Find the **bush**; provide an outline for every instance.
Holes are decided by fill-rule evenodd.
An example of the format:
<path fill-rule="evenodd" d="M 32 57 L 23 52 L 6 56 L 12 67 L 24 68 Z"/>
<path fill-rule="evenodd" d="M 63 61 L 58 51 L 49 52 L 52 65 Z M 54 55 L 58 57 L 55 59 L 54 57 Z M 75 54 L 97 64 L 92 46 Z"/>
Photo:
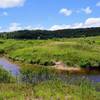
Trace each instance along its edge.
<path fill-rule="evenodd" d="M 87 60 L 84 60 L 80 61 L 80 66 L 83 68 L 87 68 L 91 67 L 91 63 Z"/>

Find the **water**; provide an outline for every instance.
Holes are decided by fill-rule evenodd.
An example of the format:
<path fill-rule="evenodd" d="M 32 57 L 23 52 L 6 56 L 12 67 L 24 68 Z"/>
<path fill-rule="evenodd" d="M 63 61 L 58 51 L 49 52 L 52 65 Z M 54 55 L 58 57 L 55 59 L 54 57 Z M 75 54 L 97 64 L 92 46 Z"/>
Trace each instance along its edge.
<path fill-rule="evenodd" d="M 21 68 L 17 65 L 12 63 L 8 60 L 5 58 L 0 58 L 0 65 L 5 69 L 8 71 L 9 71 L 15 76 L 19 75 L 20 73 L 20 69 L 18 68 Z M 77 80 L 83 77 L 85 77 L 92 81 L 96 82 L 100 82 L 100 74 L 96 75 L 72 75 L 71 77 L 75 79 L 73 80 Z"/>
<path fill-rule="evenodd" d="M 85 75 L 85 77 L 86 77 L 90 80 L 94 81 L 95 82 L 100 82 L 100 75 Z"/>
<path fill-rule="evenodd" d="M 72 79 L 75 80 L 79 80 L 83 78 L 87 79 L 93 82 L 100 82 L 100 74 L 95 75 L 93 74 L 94 75 L 90 74 L 85 74 L 87 75 L 83 74 L 85 75 L 71 75 Z"/>
<path fill-rule="evenodd" d="M 20 74 L 19 66 L 15 64 L 12 63 L 5 58 L 0 58 L 0 66 L 8 71 L 12 73 L 12 75 L 16 76 Z"/>

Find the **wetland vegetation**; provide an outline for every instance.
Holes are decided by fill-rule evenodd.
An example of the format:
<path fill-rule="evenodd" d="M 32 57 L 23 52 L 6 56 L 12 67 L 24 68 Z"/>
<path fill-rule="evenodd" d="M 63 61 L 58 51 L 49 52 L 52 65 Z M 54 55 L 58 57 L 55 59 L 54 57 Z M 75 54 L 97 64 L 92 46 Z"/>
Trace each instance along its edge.
<path fill-rule="evenodd" d="M 58 39 L 40 40 L 21 40 L 5 39 L 0 39 L 0 53 L 3 54 L 11 59 L 17 61 L 15 60 L 20 61 L 32 64 L 42 65 L 47 66 L 52 66 L 57 62 L 61 61 L 62 62 L 66 65 L 68 66 L 81 67 L 85 68 L 86 67 L 100 67 L 100 37 L 98 37 L 100 36 L 96 37 L 78 38 L 74 38 L 70 39 L 68 38 Z"/>
<path fill-rule="evenodd" d="M 58 38 L 42 40 L 29 40 L 23 39 L 25 40 L 13 39 L 7 39 L 1 38 L 0 41 L 0 53 L 1 57 L 4 57 L 8 59 L 12 62 L 19 65 L 20 69 L 19 68 L 20 73 L 18 77 L 13 76 L 13 75 L 1 66 L 0 69 L 0 100 L 6 100 L 4 99 L 11 100 L 29 100 L 27 99 L 34 100 L 64 100 L 100 100 L 100 81 L 96 83 L 90 80 L 88 80 L 85 76 L 80 77 L 77 81 L 71 77 L 71 74 L 65 71 L 64 72 L 60 70 L 56 70 L 56 67 L 60 67 L 55 65 L 57 62 L 61 62 L 64 66 L 62 67 L 67 68 L 80 68 L 90 70 L 94 73 L 96 74 L 95 69 L 97 70 L 100 75 L 100 36 L 95 36 L 97 37 L 91 37 L 71 38 Z"/>

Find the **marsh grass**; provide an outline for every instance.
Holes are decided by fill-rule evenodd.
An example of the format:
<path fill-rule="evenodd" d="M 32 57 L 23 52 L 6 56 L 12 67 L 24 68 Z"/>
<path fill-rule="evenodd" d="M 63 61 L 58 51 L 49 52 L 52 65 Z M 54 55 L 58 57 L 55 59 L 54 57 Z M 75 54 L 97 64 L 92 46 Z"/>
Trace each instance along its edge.
<path fill-rule="evenodd" d="M 91 84 L 87 79 L 83 78 L 80 79 L 75 81 L 70 76 L 66 76 L 66 74 L 61 73 L 59 74 L 49 66 L 53 66 L 55 61 L 61 61 L 65 64 L 67 65 L 76 67 L 79 66 L 84 68 L 89 67 L 100 67 L 100 37 L 91 37 L 87 38 L 82 38 L 64 39 L 60 39 L 40 40 L 9 40 L 11 39 L 5 40 L 0 39 L 0 54 L 3 54 L 11 59 L 20 61 L 26 63 L 38 65 L 33 67 L 31 66 L 25 66 L 21 67 L 21 69 L 20 82 L 16 82 L 12 75 L 8 72 L 3 69 L 0 69 L 0 100 L 27 100 L 31 99 L 36 100 L 34 99 L 41 100 L 100 100 L 100 92 L 98 87 L 100 87 L 100 84 Z M 45 66 L 43 67 L 37 67 L 39 66 Z"/>
<path fill-rule="evenodd" d="M 0 83 L 14 83 L 16 80 L 15 79 L 11 74 L 11 73 L 5 70 L 1 67 L 0 68 Z"/>
<path fill-rule="evenodd" d="M 100 65 L 100 44 L 99 46 L 100 41 L 100 37 L 90 37 L 86 38 L 81 38 L 63 39 L 59 39 L 41 40 L 0 40 L 1 41 L 0 48 L 0 54 L 4 54 L 10 58 L 14 60 L 16 60 L 28 63 L 41 65 L 50 66 L 54 65 L 54 62 L 57 61 L 61 61 L 67 65 L 76 67 L 79 66 L 84 68 L 89 66 L 92 67 L 99 67 Z"/>
<path fill-rule="evenodd" d="M 7 77 L 5 78 L 5 71 L 3 68 L 2 72 L 4 75 L 2 74 L 3 79 L 6 79 L 6 84 L 4 80 L 4 83 L 0 77 L 0 81 L 3 83 L 0 83 L 0 100 L 26 100 L 30 99 L 37 100 L 52 100 L 50 99 L 57 100 L 99 100 L 100 98 L 99 96 L 100 92 L 96 90 L 97 86 L 100 86 L 99 84 L 95 86 L 96 85 L 91 84 L 91 82 L 89 81 L 84 77 L 80 79 L 75 81 L 69 76 L 68 76 L 64 78 L 64 75 L 62 78 L 62 75 L 54 71 L 56 70 L 46 68 L 44 67 L 38 68 L 40 67 L 34 67 L 36 68 L 30 67 L 28 67 L 24 68 L 24 66 L 21 70 L 22 75 L 20 76 L 21 80 L 21 82 L 16 82 L 12 83 L 12 81 L 8 81 L 7 80 L 9 80 L 9 77 Z M 35 81 L 32 80 L 36 79 L 35 80 Z M 25 80 L 22 79 L 24 78 Z M 7 74 L 8 76 L 8 73 Z"/>

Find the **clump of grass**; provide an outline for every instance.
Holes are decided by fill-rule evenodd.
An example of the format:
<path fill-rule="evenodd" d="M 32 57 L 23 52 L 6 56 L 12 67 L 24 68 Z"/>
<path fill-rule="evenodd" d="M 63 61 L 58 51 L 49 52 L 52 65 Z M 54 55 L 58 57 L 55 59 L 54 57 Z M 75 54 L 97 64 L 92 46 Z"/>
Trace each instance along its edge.
<path fill-rule="evenodd" d="M 66 100 L 66 99 L 70 100 L 99 100 L 100 98 L 98 94 L 95 90 L 91 85 L 91 84 L 86 81 L 82 81 L 80 85 L 75 85 L 69 84 L 71 85 L 64 83 L 66 82 L 59 80 L 54 80 L 56 81 L 52 80 L 49 80 L 51 81 L 46 81 L 36 85 L 34 88 L 35 96 L 38 98 L 43 98 L 43 100 L 48 100 L 46 99 L 50 100 L 48 99 L 58 100 L 56 99 L 63 100 L 61 99 Z"/>
<path fill-rule="evenodd" d="M 34 97 L 33 91 L 34 93 L 32 85 L 30 84 L 27 85 L 23 83 L 24 84 L 19 84 L 15 83 L 11 84 L 13 83 L 6 83 L 8 84 L 3 83 L 1 84 L 0 85 L 0 100 L 22 100 L 33 99 Z"/>
<path fill-rule="evenodd" d="M 0 49 L 0 54 L 4 54 L 5 51 L 2 49 Z"/>
<path fill-rule="evenodd" d="M 0 83 L 11 83 L 15 82 L 15 78 L 11 75 L 12 74 L 2 68 L 1 66 L 0 68 Z"/>
<path fill-rule="evenodd" d="M 27 68 L 27 66 L 21 69 L 21 76 L 22 82 L 31 83 L 36 84 L 42 81 L 50 80 L 54 78 L 55 78 L 57 72 L 53 69 L 51 68 L 41 67 L 33 66 L 35 67 L 31 66 L 28 66 Z"/>

